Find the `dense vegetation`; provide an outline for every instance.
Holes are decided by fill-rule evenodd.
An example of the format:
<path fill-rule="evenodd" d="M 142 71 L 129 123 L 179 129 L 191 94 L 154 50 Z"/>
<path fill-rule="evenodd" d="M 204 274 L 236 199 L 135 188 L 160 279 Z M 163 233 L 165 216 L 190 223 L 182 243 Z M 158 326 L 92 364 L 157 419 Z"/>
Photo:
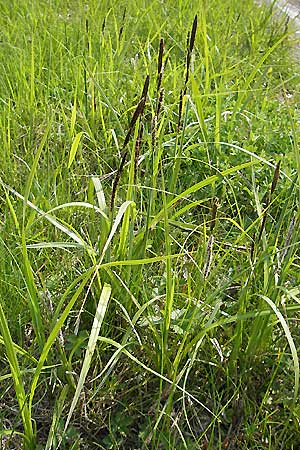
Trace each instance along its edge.
<path fill-rule="evenodd" d="M 300 181 L 299 126 L 299 69 L 293 50 L 295 42 L 285 17 L 279 17 L 270 6 L 259 6 L 251 0 L 170 1 L 154 0 L 109 1 L 5 0 L 1 2 L 0 140 L 1 144 L 0 177 L 1 214 L 0 219 L 0 399 L 1 449 L 49 449 L 299 449 L 299 330 L 299 185 Z"/>

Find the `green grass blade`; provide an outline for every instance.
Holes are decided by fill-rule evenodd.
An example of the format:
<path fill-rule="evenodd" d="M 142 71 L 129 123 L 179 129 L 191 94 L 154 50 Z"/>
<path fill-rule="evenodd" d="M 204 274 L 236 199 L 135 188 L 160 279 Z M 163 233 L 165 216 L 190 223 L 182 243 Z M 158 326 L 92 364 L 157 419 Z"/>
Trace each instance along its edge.
<path fill-rule="evenodd" d="M 9 328 L 2 306 L 0 301 L 0 329 L 4 344 L 7 357 L 10 367 L 15 389 L 15 391 L 24 428 L 24 433 L 26 440 L 28 443 L 28 449 L 35 449 L 35 440 L 31 419 L 31 411 L 29 407 L 25 392 L 22 376 L 18 361 L 15 347 L 13 342 L 11 336 Z"/>
<path fill-rule="evenodd" d="M 76 93 L 74 97 L 74 102 L 73 104 L 71 116 L 70 129 L 70 138 L 72 138 L 74 133 L 76 120 L 77 110 L 77 98 Z"/>
<path fill-rule="evenodd" d="M 40 309 L 38 291 L 34 278 L 34 272 L 31 266 L 28 254 L 26 243 L 25 233 L 23 230 L 22 235 L 22 246 L 21 244 L 23 258 L 24 270 L 24 275 L 26 286 L 29 296 L 28 303 L 32 321 L 33 326 L 37 340 L 40 350 L 43 348 L 45 342 L 44 327 Z"/>
<path fill-rule="evenodd" d="M 84 359 L 79 379 L 65 425 L 65 432 L 68 427 L 71 418 L 78 401 L 80 395 L 84 386 L 85 380 L 90 367 L 92 358 L 95 350 L 97 341 L 100 331 L 101 326 L 105 315 L 111 293 L 111 286 L 107 284 L 104 284 L 97 308 L 92 327 Z"/>
<path fill-rule="evenodd" d="M 283 315 L 273 301 L 268 298 L 268 297 L 264 295 L 259 295 L 271 308 L 274 312 L 278 319 L 283 329 L 287 339 L 291 352 L 293 361 L 294 371 L 294 401 L 296 402 L 298 398 L 299 386 L 299 360 L 296 347 L 289 327 Z"/>
<path fill-rule="evenodd" d="M 47 212 L 45 212 L 41 209 L 28 200 L 27 201 L 28 206 L 38 213 L 42 218 L 44 218 L 51 223 L 51 224 L 64 233 L 71 239 L 76 242 L 82 247 L 88 249 L 89 251 L 93 251 L 89 245 L 83 239 L 78 232 L 75 232 L 73 227 L 67 225 L 62 223 L 57 219 Z M 26 198 L 12 188 L 4 183 L 0 180 L 1 185 L 17 197 L 23 200 Z M 87 203 L 85 202 L 70 202 L 69 206 L 78 206 L 77 203 L 79 203 L 79 206 L 83 206 L 87 207 Z M 61 205 L 53 209 L 59 209 L 67 205 Z M 94 208 L 91 204 L 90 208 Z M 103 215 L 103 212 L 100 213 Z"/>
<path fill-rule="evenodd" d="M 288 34 L 284 34 L 274 45 L 269 48 L 254 67 L 245 81 L 234 107 L 231 118 L 232 123 L 234 125 L 237 112 L 239 111 L 243 102 L 245 98 L 248 93 L 248 90 L 251 84 L 259 70 L 262 66 L 266 60 L 277 47 L 287 38 Z"/>
<path fill-rule="evenodd" d="M 49 450 L 53 449 L 54 450 L 58 448 L 58 439 L 59 431 L 57 430 L 63 411 L 67 397 L 69 386 L 65 385 L 62 390 L 56 403 L 54 410 L 54 412 L 50 429 L 47 441 L 45 448 L 45 450 Z"/>
<path fill-rule="evenodd" d="M 39 160 L 43 149 L 50 131 L 52 124 L 52 118 L 50 118 L 49 120 L 48 118 L 48 123 L 47 127 L 40 144 L 36 152 L 32 167 L 27 181 L 24 195 L 23 200 L 23 228 L 25 224 L 25 213 L 28 203 L 28 201 L 33 181 L 34 177 L 35 177 Z"/>
<path fill-rule="evenodd" d="M 148 372 L 154 375 L 160 379 L 160 380 L 164 381 L 178 389 L 181 393 L 182 392 L 193 401 L 199 405 L 213 416 L 214 414 L 207 406 L 200 401 L 193 395 L 187 391 L 177 383 L 171 380 L 167 377 L 159 373 L 150 367 L 145 364 L 133 355 L 121 344 L 109 338 L 99 337 L 99 340 L 110 344 L 114 346 L 126 355 L 130 359 L 140 366 Z"/>
<path fill-rule="evenodd" d="M 217 174 L 207 178 L 192 186 L 187 189 L 168 202 L 166 206 L 167 210 L 173 207 L 178 201 L 187 197 L 191 194 L 196 192 L 204 187 L 212 184 L 221 178 L 225 177 L 245 168 L 250 167 L 257 163 L 256 161 L 249 161 L 251 162 L 244 163 L 221 172 Z M 151 229 L 163 218 L 165 213 L 165 209 L 162 209 L 154 218 L 151 223 Z"/>
<path fill-rule="evenodd" d="M 46 342 L 40 356 L 33 379 L 31 384 L 29 401 L 30 409 L 31 407 L 36 388 L 44 363 L 53 344 L 57 337 L 59 332 L 70 313 L 74 305 L 83 291 L 90 278 L 92 271 L 88 271 L 87 273 L 80 277 L 82 280 L 80 284 L 77 288 L 75 292 L 66 306 L 61 315 L 56 321 Z M 59 303 L 57 314 L 60 309 L 61 305 Z M 72 284 L 73 286 L 77 284 L 78 280 Z M 66 291 L 69 292 L 69 290 Z"/>
<path fill-rule="evenodd" d="M 102 262 L 104 258 L 106 252 L 118 228 L 119 224 L 120 224 L 125 213 L 128 207 L 134 203 L 131 201 L 127 201 L 123 203 L 119 209 L 118 213 L 113 224 L 109 235 L 104 246 L 100 259 L 98 264 L 100 265 Z"/>
<path fill-rule="evenodd" d="M 79 132 L 75 137 L 72 144 L 69 156 L 68 165 L 68 169 L 70 168 L 75 158 L 79 145 L 83 132 Z"/>

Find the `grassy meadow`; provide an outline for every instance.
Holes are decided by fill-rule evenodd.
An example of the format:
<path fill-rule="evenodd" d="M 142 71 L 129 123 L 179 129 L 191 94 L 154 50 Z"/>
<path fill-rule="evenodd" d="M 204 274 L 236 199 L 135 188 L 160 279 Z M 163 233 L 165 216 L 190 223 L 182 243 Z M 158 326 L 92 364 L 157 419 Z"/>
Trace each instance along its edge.
<path fill-rule="evenodd" d="M 2 0 L 0 19 L 0 204 L 0 449 L 178 449 L 299 449 L 299 320 L 300 302 L 299 273 L 300 175 L 299 128 L 299 67 L 294 48 L 297 43 L 285 17 L 277 14 L 273 5 L 260 6 L 252 0 L 129 0 L 67 0 Z"/>

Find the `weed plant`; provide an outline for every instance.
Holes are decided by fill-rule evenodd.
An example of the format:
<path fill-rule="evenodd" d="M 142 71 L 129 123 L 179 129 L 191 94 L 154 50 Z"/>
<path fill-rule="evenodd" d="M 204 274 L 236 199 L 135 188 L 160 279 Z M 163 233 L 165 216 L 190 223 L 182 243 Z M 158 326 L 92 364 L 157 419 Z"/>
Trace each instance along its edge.
<path fill-rule="evenodd" d="M 0 276 L 0 442 L 3 449 L 245 449 L 299 449 L 299 329 L 299 209 L 300 157 L 298 145 L 299 66 L 293 57 L 294 38 L 285 19 L 274 13 L 274 4 L 262 7 L 250 0 L 171 1 L 143 0 L 117 1 L 1 0 L 0 140 L 1 144 L 0 175 Z"/>

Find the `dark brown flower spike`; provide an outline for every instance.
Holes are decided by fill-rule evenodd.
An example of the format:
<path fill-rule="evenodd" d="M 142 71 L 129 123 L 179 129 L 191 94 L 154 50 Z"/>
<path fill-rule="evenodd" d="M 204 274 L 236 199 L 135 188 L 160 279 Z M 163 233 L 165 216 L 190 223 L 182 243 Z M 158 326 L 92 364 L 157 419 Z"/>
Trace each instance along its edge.
<path fill-rule="evenodd" d="M 129 127 L 127 134 L 124 141 L 123 148 L 124 149 L 128 143 L 130 139 L 133 130 L 138 119 L 143 113 L 145 105 L 146 99 L 147 94 L 149 86 L 149 75 L 147 75 L 143 88 L 141 99 L 133 114 Z"/>
<path fill-rule="evenodd" d="M 182 127 L 182 117 L 183 97 L 186 95 L 187 91 L 187 86 L 189 79 L 190 71 L 191 57 L 194 46 L 196 33 L 197 29 L 197 15 L 196 15 L 193 22 L 192 29 L 190 34 L 188 33 L 187 41 L 186 60 L 186 68 L 185 77 L 184 88 L 181 90 L 179 103 L 178 120 L 178 121 L 177 127 L 179 131 Z"/>
<path fill-rule="evenodd" d="M 280 175 L 280 170 L 281 160 L 279 160 L 277 164 L 275 169 L 273 178 L 270 193 L 270 195 L 271 197 L 274 192 Z"/>
<path fill-rule="evenodd" d="M 147 92 L 148 94 L 149 83 L 150 79 L 148 74 L 145 79 L 145 80 L 142 93 L 141 98 L 142 100 L 143 98 L 146 102 Z"/>
<path fill-rule="evenodd" d="M 190 53 L 193 51 L 195 39 L 197 27 L 197 16 L 196 14 L 194 20 L 191 33 L 189 49 Z"/>
<path fill-rule="evenodd" d="M 189 76 L 191 59 L 192 52 L 194 47 L 195 39 L 197 28 L 197 14 L 194 19 L 190 36 L 190 38 L 188 38 L 187 47 L 186 65 L 186 69 L 185 88 L 185 95 L 186 93 L 186 86 L 189 80 Z"/>
<path fill-rule="evenodd" d="M 141 98 L 133 114 L 132 118 L 130 122 L 129 128 L 123 144 L 123 152 L 130 139 L 132 133 L 134 129 L 136 123 L 139 117 L 142 116 L 144 109 L 149 86 L 149 75 L 147 75 L 144 84 L 142 93 Z M 115 177 L 113 184 L 111 197 L 110 206 L 111 210 L 113 210 L 116 193 L 119 182 L 126 160 L 129 151 L 125 151 L 122 157 L 120 165 Z"/>
<path fill-rule="evenodd" d="M 123 31 L 125 21 L 126 15 L 126 8 L 124 8 L 123 16 L 122 19 L 121 26 L 119 30 L 119 40 L 121 39 Z"/>
<path fill-rule="evenodd" d="M 116 174 L 113 184 L 112 192 L 111 194 L 110 209 L 113 210 L 116 193 L 119 182 L 126 160 L 128 153 L 128 151 L 125 151 L 121 160 L 121 162 Z"/>
<path fill-rule="evenodd" d="M 142 140 L 144 128 L 143 124 L 140 122 L 139 130 L 137 139 L 135 147 L 134 169 L 134 182 L 135 184 L 137 179 L 138 165 L 138 160 L 140 155 L 140 151 Z"/>
<path fill-rule="evenodd" d="M 103 35 L 105 31 L 106 21 L 106 17 L 104 17 L 102 24 L 102 30 L 101 28 L 102 33 Z"/>
<path fill-rule="evenodd" d="M 214 229 L 215 228 L 216 222 L 217 211 L 220 205 L 219 206 L 219 201 L 218 197 L 215 197 L 212 209 L 212 215 L 210 225 L 210 231 L 212 232 Z"/>
<path fill-rule="evenodd" d="M 182 114 L 183 102 L 184 90 L 181 90 L 180 95 L 179 103 L 178 116 L 178 120 L 177 127 L 179 131 L 182 127 Z"/>
<path fill-rule="evenodd" d="M 163 72 L 164 69 L 163 64 L 164 45 L 164 39 L 161 39 L 160 42 L 158 58 L 158 62 L 157 81 L 157 92 L 159 93 L 161 87 Z"/>

